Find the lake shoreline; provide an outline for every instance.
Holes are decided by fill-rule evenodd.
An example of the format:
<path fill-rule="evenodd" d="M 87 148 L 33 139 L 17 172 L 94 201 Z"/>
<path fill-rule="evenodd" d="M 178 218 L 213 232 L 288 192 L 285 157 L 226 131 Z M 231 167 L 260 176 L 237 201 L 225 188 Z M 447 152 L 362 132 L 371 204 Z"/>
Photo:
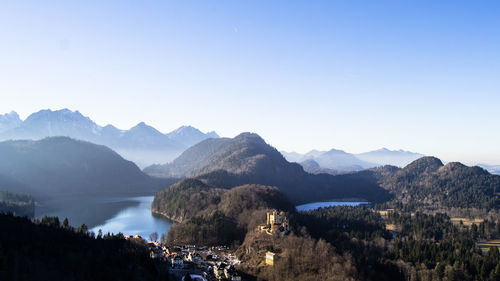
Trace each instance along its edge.
<path fill-rule="evenodd" d="M 321 202 L 314 202 L 306 204 L 297 205 L 296 207 L 297 211 L 301 212 L 315 210 L 321 208 L 325 208 L 339 206 L 355 206 L 366 205 L 370 206 L 371 204 L 370 202 L 362 201 L 323 201 Z"/>

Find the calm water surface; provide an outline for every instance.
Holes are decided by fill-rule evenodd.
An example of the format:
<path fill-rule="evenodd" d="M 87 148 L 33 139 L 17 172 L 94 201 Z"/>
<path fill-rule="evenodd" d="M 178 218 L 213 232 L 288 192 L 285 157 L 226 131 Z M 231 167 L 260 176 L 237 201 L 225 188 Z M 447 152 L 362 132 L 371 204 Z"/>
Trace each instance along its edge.
<path fill-rule="evenodd" d="M 120 232 L 126 235 L 139 235 L 147 239 L 152 232 L 157 232 L 159 237 L 164 233 L 166 234 L 172 223 L 171 221 L 163 217 L 158 216 L 151 214 L 151 206 L 154 196 L 144 196 L 140 197 L 136 197 L 128 198 L 126 199 L 138 202 L 138 204 L 133 206 L 128 207 L 122 210 L 111 218 L 106 220 L 104 224 L 98 225 L 90 229 L 97 234 L 98 230 L 101 229 L 103 233 L 116 233 Z"/>
<path fill-rule="evenodd" d="M 297 210 L 300 211 L 305 211 L 314 210 L 319 208 L 323 208 L 335 206 L 351 206 L 368 205 L 371 203 L 369 202 L 345 202 L 331 201 L 329 202 L 315 202 L 296 206 Z"/>

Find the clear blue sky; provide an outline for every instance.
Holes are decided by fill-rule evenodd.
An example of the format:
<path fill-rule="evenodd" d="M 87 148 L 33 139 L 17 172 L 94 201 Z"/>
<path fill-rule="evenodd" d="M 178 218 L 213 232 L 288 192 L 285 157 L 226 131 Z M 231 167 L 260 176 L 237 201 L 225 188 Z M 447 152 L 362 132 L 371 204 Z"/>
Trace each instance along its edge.
<path fill-rule="evenodd" d="M 5 1 L 0 10 L 0 113 L 16 110 L 23 117 L 42 108 L 79 110 L 102 125 L 111 123 L 121 128 L 129 128 L 142 120 L 165 132 L 184 124 L 190 124 L 205 131 L 215 130 L 222 135 L 231 137 L 243 131 L 257 132 L 278 149 L 304 152 L 311 149 L 328 149 L 333 147 L 351 152 L 360 152 L 384 147 L 410 150 L 440 157 L 446 161 L 500 163 L 500 1 L 283 1 Z"/>

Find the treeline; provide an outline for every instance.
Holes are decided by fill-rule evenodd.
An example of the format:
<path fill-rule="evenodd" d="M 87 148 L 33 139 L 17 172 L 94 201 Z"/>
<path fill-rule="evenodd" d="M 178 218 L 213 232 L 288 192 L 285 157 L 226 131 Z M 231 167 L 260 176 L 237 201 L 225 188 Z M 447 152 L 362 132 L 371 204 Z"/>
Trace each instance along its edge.
<path fill-rule="evenodd" d="M 57 217 L 45 217 L 40 220 L 31 221 L 27 218 L 22 218 L 7 214 L 0 214 L 0 272 L 0 280 L 168 280 L 167 273 L 163 271 L 166 265 L 161 265 L 150 259 L 145 245 L 138 242 L 132 242 L 124 239 L 123 235 L 96 235 L 87 231 L 87 227 L 83 225 L 79 228 L 70 227 L 66 219 L 61 223 Z"/>
<path fill-rule="evenodd" d="M 400 226 L 400 231 L 393 242 L 393 250 L 386 253 L 386 258 L 395 261 L 404 261 L 409 278 L 429 280 L 435 279 L 442 280 L 500 280 L 500 254 L 498 248 L 492 246 L 485 256 L 475 244 L 481 239 L 498 238 L 500 233 L 500 222 L 485 221 L 478 226 L 474 224 L 468 229 L 459 228 L 452 224 L 448 216 L 443 214 L 429 215 L 418 213 L 414 215 L 395 213 L 389 214 L 388 221 Z"/>
<path fill-rule="evenodd" d="M 340 280 L 443 280 L 500 280 L 500 254 L 498 248 L 492 246 L 485 255 L 477 246 L 477 242 L 487 239 L 500 239 L 500 221 L 486 220 L 478 225 L 467 228 L 454 225 L 448 216 L 443 214 L 430 215 L 419 213 L 392 212 L 384 221 L 374 210 L 361 207 L 338 207 L 324 208 L 292 215 L 293 224 L 296 230 L 294 234 L 287 236 L 271 236 L 254 232 L 248 234 L 243 244 L 238 250 L 239 257 L 250 265 L 242 269 L 259 278 L 270 280 Z M 259 267 L 267 251 L 275 251 L 277 259 L 274 267 Z M 395 231 L 386 231 L 386 223 L 395 225 Z M 309 245 L 307 250 L 303 245 Z"/>
<path fill-rule="evenodd" d="M 12 213 L 18 216 L 24 217 L 25 216 L 30 218 L 34 217 L 35 209 L 35 203 L 33 197 L 29 195 L 25 194 L 19 194 L 13 193 L 6 191 L 0 191 L 0 213 Z"/>

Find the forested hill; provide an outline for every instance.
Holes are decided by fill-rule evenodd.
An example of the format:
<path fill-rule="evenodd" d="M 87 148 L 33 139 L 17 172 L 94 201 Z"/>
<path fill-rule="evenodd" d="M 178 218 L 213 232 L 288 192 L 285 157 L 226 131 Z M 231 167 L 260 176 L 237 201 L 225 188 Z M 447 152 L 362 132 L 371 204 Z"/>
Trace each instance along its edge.
<path fill-rule="evenodd" d="M 289 212 L 294 212 L 295 208 L 285 196 L 275 187 L 251 184 L 236 187 L 229 190 L 207 185 L 196 179 L 186 179 L 156 194 L 152 206 L 152 212 L 163 215 L 177 222 L 170 229 L 168 233 L 168 242 L 175 244 L 218 245 L 224 244 L 228 245 L 235 241 L 242 241 L 248 231 L 256 228 L 258 224 L 265 222 L 266 212 L 272 209 L 276 209 Z"/>
<path fill-rule="evenodd" d="M 124 159 L 119 155 L 107 147 L 86 142 L 74 140 L 66 137 L 52 137 L 37 141 L 6 141 L 0 143 L 0 189 L 19 193 L 27 193 L 32 195 L 37 199 L 61 196 L 106 194 L 111 195 L 139 194 L 152 193 L 167 185 L 168 181 L 155 179 L 145 174 L 133 163 Z"/>
<path fill-rule="evenodd" d="M 170 164 L 151 166 L 143 170 L 150 175 L 169 177 L 193 176 L 210 185 L 226 188 L 247 184 L 256 184 L 276 186 L 294 203 L 300 203 L 341 198 L 362 198 L 375 202 L 382 201 L 388 199 L 388 193 L 376 184 L 376 179 L 369 173 L 361 172 L 354 175 L 344 175 L 337 177 L 325 174 L 313 175 L 305 172 L 299 164 L 287 162 L 283 156 L 276 149 L 269 145 L 257 134 L 243 133 L 232 139 L 210 139 L 203 141 L 187 150 L 178 158 Z"/>
<path fill-rule="evenodd" d="M 388 166 L 377 168 L 372 170 L 379 180 L 380 185 L 396 196 L 394 202 L 398 205 L 406 206 L 412 209 L 421 207 L 426 208 L 447 208 L 451 207 L 462 208 L 495 209 L 500 209 L 500 176 L 491 174 L 485 170 L 477 166 L 471 167 L 466 166 L 460 163 L 454 162 L 444 165 L 440 160 L 434 157 L 424 157 L 411 163 L 402 169 L 394 167 Z"/>
<path fill-rule="evenodd" d="M 229 190 L 222 188 L 207 185 L 200 181 L 195 179 L 185 179 L 157 193 L 152 204 L 152 211 L 165 216 L 177 222 L 184 222 L 194 217 L 204 215 L 210 215 L 216 211 L 221 211 L 227 215 L 234 217 L 238 216 L 245 209 L 251 210 L 273 208 L 282 210 L 291 211 L 295 208 L 289 201 L 277 188 L 268 186 L 256 185 L 243 185 Z"/>

